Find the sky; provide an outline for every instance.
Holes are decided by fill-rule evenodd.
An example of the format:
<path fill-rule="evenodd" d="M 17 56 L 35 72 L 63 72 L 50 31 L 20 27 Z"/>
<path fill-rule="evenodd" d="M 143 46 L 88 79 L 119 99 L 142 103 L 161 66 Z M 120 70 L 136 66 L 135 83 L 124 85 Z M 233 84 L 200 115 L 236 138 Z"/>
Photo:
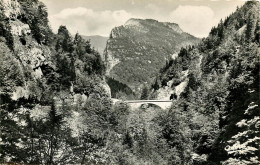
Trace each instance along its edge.
<path fill-rule="evenodd" d="M 124 24 L 129 18 L 154 19 L 163 22 L 173 22 L 179 24 L 182 30 L 200 38 L 207 36 L 212 27 L 217 25 L 221 18 L 223 19 L 236 10 L 237 6 L 241 6 L 246 2 L 242 0 L 39 0 L 44 2 L 47 7 L 49 15 L 49 20 L 51 26 L 55 33 L 60 25 L 65 25 L 72 34 L 79 33 L 88 36 L 93 35 L 108 36 L 113 28 Z"/>

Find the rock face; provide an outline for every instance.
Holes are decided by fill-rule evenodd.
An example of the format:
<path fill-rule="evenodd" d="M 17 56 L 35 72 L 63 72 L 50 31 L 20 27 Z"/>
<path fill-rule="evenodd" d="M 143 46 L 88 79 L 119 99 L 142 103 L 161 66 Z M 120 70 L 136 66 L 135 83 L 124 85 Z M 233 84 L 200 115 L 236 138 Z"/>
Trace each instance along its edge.
<path fill-rule="evenodd" d="M 12 36 L 13 40 L 13 46 L 14 50 L 18 53 L 17 56 L 19 58 L 23 65 L 27 65 L 29 64 L 32 69 L 35 69 L 40 66 L 47 62 L 50 57 L 50 49 L 45 45 L 40 45 L 34 40 L 34 36 L 32 35 L 30 25 L 22 19 L 21 19 L 25 14 L 23 8 L 20 3 L 16 1 L 8 0 L 4 0 L 2 4 L 3 8 L 3 14 L 5 19 L 9 25 L 10 27 L 10 32 Z M 39 3 L 34 3 L 34 7 L 39 7 L 43 4 Z M 48 23 L 45 28 L 49 30 L 49 28 Z"/>
<path fill-rule="evenodd" d="M 187 71 L 183 71 L 179 74 L 181 75 L 179 79 L 180 83 L 178 85 L 174 85 L 174 80 L 171 80 L 167 82 L 167 85 L 163 86 L 154 92 L 153 95 L 156 95 L 156 97 L 153 97 L 157 100 L 170 100 L 170 98 L 172 94 L 176 95 L 176 98 L 179 98 L 181 94 L 185 89 L 187 85 L 188 79 L 187 77 L 189 70 L 185 70 Z"/>
<path fill-rule="evenodd" d="M 27 83 L 36 81 L 41 80 L 43 74 L 40 66 L 46 65 L 53 66 L 53 65 L 50 59 L 51 57 L 51 50 L 49 46 L 39 43 L 35 39 L 35 30 L 36 29 L 32 30 L 32 22 L 28 21 L 30 15 L 25 11 L 24 4 L 18 1 L 14 0 L 5 0 L 0 2 L 1 8 L 1 24 L 0 29 L 1 33 L 0 38 L 2 39 L 0 43 L 1 49 L 7 48 L 1 52 L 1 58 L 4 59 L 5 66 L 2 67 L 6 70 L 6 66 L 10 65 L 9 61 L 13 60 L 18 61 L 16 65 L 21 66 L 16 70 L 11 70 L 11 72 L 20 71 L 19 77 L 23 80 L 19 84 L 11 85 L 9 84 L 8 92 L 12 92 L 15 100 L 21 97 L 28 98 L 28 92 L 26 92 L 28 88 Z M 36 10 L 44 5 L 39 2 L 32 2 L 32 11 Z M 42 31 L 43 34 L 45 30 L 46 31 L 51 31 L 47 23 Z M 42 16 L 42 19 L 47 19 L 47 17 Z M 7 44 L 10 50 L 12 51 L 8 52 Z M 40 13 L 38 14 L 44 14 L 44 10 Z M 19 79 L 17 76 L 17 78 L 13 77 L 15 79 Z M 5 90 L 3 87 L 2 89 L 4 92 Z M 31 18 L 32 20 L 35 18 Z M 16 93 L 20 93 L 19 95 Z"/>
<path fill-rule="evenodd" d="M 35 91 L 30 91 L 33 89 L 40 89 L 37 85 L 38 82 L 44 83 L 45 87 L 50 86 L 50 80 L 61 77 L 58 72 L 58 65 L 62 62 L 58 62 L 58 57 L 60 54 L 63 58 L 69 54 L 73 54 L 75 58 L 79 58 L 79 53 L 75 49 L 70 52 L 66 51 L 57 52 L 59 46 L 58 41 L 60 36 L 53 33 L 52 32 L 48 24 L 47 11 L 46 7 L 43 3 L 36 0 L 34 1 L 4 0 L 0 2 L 0 57 L 2 65 L 0 69 L 2 75 L 8 74 L 11 76 L 1 80 L 1 92 L 7 92 L 12 94 L 15 101 L 16 100 L 23 97 L 28 98 L 29 94 L 34 95 Z M 111 95 L 106 83 L 100 80 L 99 85 L 103 87 L 108 95 Z M 73 38 L 70 36 L 66 36 L 68 40 Z M 81 67 L 77 63 L 77 69 Z M 82 54 L 87 52 L 84 49 Z M 89 58 L 92 52 L 89 52 Z M 12 74 L 18 74 L 13 77 Z M 67 63 L 65 67 L 69 67 Z M 82 69 L 79 74 L 82 74 Z M 51 82 L 54 84 L 58 82 Z M 14 68 L 10 68 L 11 65 Z"/>
<path fill-rule="evenodd" d="M 2 4 L 3 8 L 3 12 L 6 17 L 12 19 L 14 19 L 18 17 L 21 13 L 20 8 L 21 10 L 21 7 L 19 3 L 17 1 L 3 0 Z"/>
<path fill-rule="evenodd" d="M 174 23 L 163 22 L 159 22 L 155 20 L 149 19 L 141 20 L 143 19 L 129 19 L 124 25 L 114 28 L 111 32 L 110 37 L 107 42 L 106 48 L 104 52 L 104 55 L 107 67 L 107 75 L 122 83 L 128 85 L 131 89 L 137 93 L 141 90 L 140 84 L 150 84 L 154 79 L 159 70 L 166 64 L 166 61 L 170 59 L 173 54 L 179 51 L 181 47 L 197 44 L 200 40 L 189 34 L 182 31 L 178 25 Z"/>

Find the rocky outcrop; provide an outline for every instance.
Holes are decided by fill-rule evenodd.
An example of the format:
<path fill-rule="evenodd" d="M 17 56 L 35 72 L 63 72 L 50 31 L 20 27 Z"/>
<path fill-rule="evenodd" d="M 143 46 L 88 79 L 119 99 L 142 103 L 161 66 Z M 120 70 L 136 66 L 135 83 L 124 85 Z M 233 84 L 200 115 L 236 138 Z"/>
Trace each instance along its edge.
<path fill-rule="evenodd" d="M 184 91 L 187 85 L 188 81 L 189 81 L 187 76 L 189 71 L 190 70 L 186 70 L 186 71 L 181 72 L 180 83 L 178 85 L 174 85 L 174 81 L 172 80 L 168 81 L 166 86 L 162 86 L 162 87 L 155 91 L 154 90 L 153 97 L 157 100 L 167 100 L 174 99 L 170 97 L 173 95 L 177 96 L 176 97 L 175 99 L 181 98 L 180 97 L 181 93 Z"/>
<path fill-rule="evenodd" d="M 106 70 L 106 74 L 110 75 L 109 74 L 111 69 L 120 62 L 119 58 L 114 57 L 112 51 L 108 50 L 106 50 L 105 55 L 103 59 L 105 60 L 107 68 Z M 110 41 L 106 42 L 109 43 L 109 42 Z M 113 45 L 109 46 L 112 47 L 112 46 Z"/>
<path fill-rule="evenodd" d="M 42 79 L 42 75 L 43 75 L 42 71 L 40 67 L 43 65 L 47 65 L 54 66 L 50 60 L 51 52 L 50 48 L 46 45 L 41 45 L 35 40 L 35 36 L 33 36 L 31 27 L 25 19 L 21 19 L 27 14 L 23 8 L 20 2 L 16 0 L 5 0 L 0 2 L 2 8 L 1 13 L 3 20 L 1 23 L 1 31 L 4 31 L 4 36 L 5 40 L 3 40 L 1 44 L 4 45 L 9 44 L 8 47 L 14 49 L 10 51 L 9 57 L 10 55 L 13 58 L 8 60 L 17 60 L 21 74 L 18 76 L 23 77 L 22 82 L 17 86 L 10 85 L 9 91 L 13 91 L 12 98 L 16 100 L 22 97 L 27 98 L 30 96 L 28 91 L 30 87 L 28 82 L 35 82 Z M 39 3 L 35 2 L 35 6 L 40 5 Z M 6 61 L 6 65 L 11 65 Z M 7 53 L 9 52 L 5 51 L 1 53 Z M 15 72 L 15 70 L 11 70 L 11 72 Z M 1 56 L 6 56 L 3 54 L 1 54 Z M 48 28 L 48 26 L 45 27 Z M 15 79 L 15 77 L 12 78 Z"/>
<path fill-rule="evenodd" d="M 15 0 L 4 0 L 2 4 L 3 7 L 3 11 L 5 18 L 6 21 L 7 19 L 10 26 L 10 30 L 11 34 L 12 34 L 15 52 L 17 52 L 17 56 L 23 64 L 24 65 L 30 65 L 31 68 L 34 69 L 40 66 L 45 63 L 50 56 L 50 49 L 47 47 L 43 45 L 39 45 L 34 39 L 31 33 L 31 29 L 30 29 L 29 25 L 23 22 L 18 18 L 21 18 L 24 14 L 22 8 L 22 6 Z"/>
<path fill-rule="evenodd" d="M 3 10 L 3 14 L 7 17 L 5 18 L 12 19 L 16 19 L 21 13 L 21 9 L 20 11 L 21 7 L 20 5 L 17 1 L 13 0 L 15 1 L 9 0 L 3 0 L 1 6 L 2 4 Z"/>
<path fill-rule="evenodd" d="M 181 34 L 182 32 L 183 34 L 183 31 L 179 26 L 178 24 L 166 22 L 165 21 L 164 25 L 169 27 L 175 31 L 176 32 Z"/>
<path fill-rule="evenodd" d="M 48 86 L 45 82 L 48 81 L 46 77 L 55 75 L 50 75 L 46 76 L 46 74 L 56 74 L 56 77 L 61 76 L 57 74 L 57 54 L 55 50 L 56 40 L 50 40 L 56 37 L 52 32 L 48 24 L 47 12 L 44 4 L 38 1 L 28 2 L 24 2 L 17 0 L 4 0 L 0 2 L 1 11 L 0 14 L 1 19 L 0 26 L 0 47 L 5 48 L 9 47 L 10 51 L 1 50 L 1 59 L 3 59 L 6 66 L 1 67 L 6 70 L 9 64 L 6 60 L 15 60 L 19 66 L 19 75 L 22 80 L 15 84 L 10 85 L 11 83 L 4 85 L 12 96 L 13 101 L 23 97 L 27 99 L 32 95 L 32 90 L 39 90 L 38 86 L 39 82 L 44 83 L 44 88 Z M 99 85 L 105 89 L 107 95 L 110 96 L 110 92 L 107 86 L 103 81 Z M 17 79 L 19 78 L 13 77 L 11 79 Z M 6 89 L 2 89 L 0 90 L 7 91 Z M 5 59 L 2 56 L 7 56 Z M 66 52 L 60 52 L 62 53 L 66 54 Z M 8 59 L 9 56 L 13 57 Z M 11 72 L 15 72 L 13 69 Z"/>

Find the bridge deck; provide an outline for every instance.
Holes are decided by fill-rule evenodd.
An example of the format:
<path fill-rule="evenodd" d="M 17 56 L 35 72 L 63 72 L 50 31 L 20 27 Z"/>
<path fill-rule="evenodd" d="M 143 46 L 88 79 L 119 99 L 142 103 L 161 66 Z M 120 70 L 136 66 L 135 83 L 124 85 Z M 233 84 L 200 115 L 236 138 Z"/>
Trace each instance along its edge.
<path fill-rule="evenodd" d="M 150 104 L 148 103 L 154 104 L 162 108 L 162 109 L 166 109 L 170 107 L 172 103 L 172 100 L 123 100 L 125 101 L 117 99 L 112 99 L 114 105 L 117 102 L 122 102 L 120 101 L 127 103 L 133 108 L 135 109 L 139 107 L 143 104 L 147 103 Z"/>
<path fill-rule="evenodd" d="M 128 100 L 123 102 L 130 103 L 149 103 L 162 102 L 173 102 L 170 100 Z"/>

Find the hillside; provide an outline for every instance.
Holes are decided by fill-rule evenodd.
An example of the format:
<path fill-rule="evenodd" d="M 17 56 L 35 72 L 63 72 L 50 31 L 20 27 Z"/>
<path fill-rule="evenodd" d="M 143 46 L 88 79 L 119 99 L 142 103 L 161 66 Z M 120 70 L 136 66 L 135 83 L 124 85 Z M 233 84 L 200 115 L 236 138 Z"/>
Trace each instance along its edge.
<path fill-rule="evenodd" d="M 259 132 L 260 94 L 259 85 L 259 59 L 260 55 L 259 44 L 259 15 L 260 7 L 259 2 L 254 1 L 250 1 L 230 15 L 223 21 L 221 20 L 217 27 L 213 27 L 208 37 L 203 39 L 201 43 L 197 46 L 192 48 L 183 48 L 179 53 L 177 58 L 164 67 L 152 86 L 153 91 L 150 96 L 158 99 L 165 98 L 169 99 L 172 94 L 177 97 L 173 100 L 172 113 L 168 123 L 164 127 L 169 131 L 166 136 L 171 141 L 170 137 L 175 136 L 174 132 L 182 132 L 180 137 L 173 140 L 174 145 L 171 147 L 178 147 L 178 144 L 186 144 L 183 149 L 180 154 L 192 155 L 192 161 L 187 155 L 185 164 L 191 163 L 200 164 L 223 164 L 227 165 L 242 164 L 259 164 L 259 145 L 260 141 Z M 186 147 L 192 147 L 190 153 L 187 153 Z M 176 113 L 180 113 L 180 116 L 176 118 Z"/>
<path fill-rule="evenodd" d="M 98 36 L 100 35 L 86 36 L 82 35 L 82 38 L 86 40 L 90 40 L 91 44 L 94 48 L 96 50 L 101 54 L 99 55 L 103 55 L 104 50 L 105 50 L 107 39 L 108 41 L 108 37 Z"/>
<path fill-rule="evenodd" d="M 77 140 L 84 132 L 85 127 L 91 128 L 91 125 L 97 127 L 103 125 L 104 118 L 97 116 L 108 112 L 111 108 L 110 91 L 104 79 L 105 67 L 98 52 L 92 49 L 92 45 L 86 41 L 77 33 L 73 38 L 65 26 L 60 26 L 57 34 L 54 34 L 48 25 L 48 15 L 46 6 L 37 0 L 32 1 L 16 0 L 5 0 L 0 2 L 0 105 L 0 130 L 1 134 L 0 141 L 0 164 L 11 164 L 15 163 L 24 164 L 76 164 L 83 161 L 76 157 L 84 152 L 76 153 L 80 150 L 81 142 Z M 94 120 L 99 120 L 97 122 L 86 119 L 87 116 Z M 83 124 L 85 120 L 89 121 L 90 125 Z M 95 107 L 102 106 L 102 108 L 94 109 L 91 106 Z M 101 139 L 95 133 L 95 139 Z M 74 156 L 70 156 L 72 151 Z"/>
<path fill-rule="evenodd" d="M 197 44 L 200 40 L 189 34 L 182 31 L 178 25 L 174 23 L 163 22 L 159 22 L 155 20 L 149 19 L 144 20 L 140 19 L 130 19 L 123 25 L 112 29 L 110 36 L 107 42 L 106 48 L 104 52 L 104 56 L 106 61 L 107 69 L 107 75 L 120 82 L 129 86 L 132 90 L 138 94 L 140 93 L 143 84 L 150 84 L 153 80 L 158 72 L 174 54 L 178 52 L 180 48 L 184 46 Z"/>

